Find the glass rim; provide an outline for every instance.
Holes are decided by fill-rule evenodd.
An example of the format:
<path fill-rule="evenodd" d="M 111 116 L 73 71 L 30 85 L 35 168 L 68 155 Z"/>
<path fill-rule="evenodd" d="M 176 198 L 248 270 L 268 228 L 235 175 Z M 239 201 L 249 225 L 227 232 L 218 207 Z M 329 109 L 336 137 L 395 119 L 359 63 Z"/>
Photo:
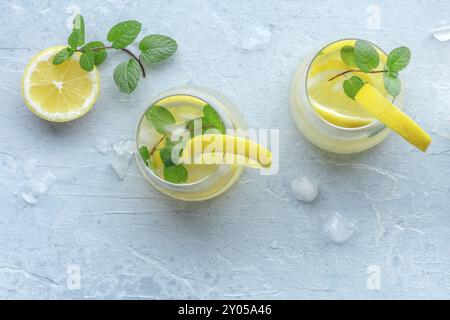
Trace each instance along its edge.
<path fill-rule="evenodd" d="M 325 124 L 331 126 L 336 129 L 345 131 L 350 132 L 356 132 L 365 131 L 379 127 L 379 126 L 384 128 L 386 127 L 382 122 L 377 119 L 363 126 L 353 128 L 349 128 L 336 125 L 330 122 L 325 119 L 313 108 L 308 91 L 308 76 L 312 65 L 314 61 L 324 49 L 335 43 L 346 41 L 354 41 L 361 40 L 366 41 L 382 52 L 387 56 L 386 52 L 373 42 L 366 40 L 358 38 L 343 38 L 328 43 L 320 48 L 314 55 L 309 63 L 305 73 L 304 89 L 305 89 L 306 96 L 308 108 L 312 111 L 314 115 L 318 118 Z M 400 94 L 403 94 L 403 90 L 402 90 Z M 396 99 L 393 97 L 393 101 Z"/>

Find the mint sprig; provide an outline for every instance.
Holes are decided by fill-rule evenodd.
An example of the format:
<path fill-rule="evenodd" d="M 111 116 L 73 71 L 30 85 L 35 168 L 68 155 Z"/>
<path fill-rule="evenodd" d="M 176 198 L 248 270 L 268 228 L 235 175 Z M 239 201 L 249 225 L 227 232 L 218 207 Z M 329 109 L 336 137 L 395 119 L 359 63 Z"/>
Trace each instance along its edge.
<path fill-rule="evenodd" d="M 218 130 L 220 133 L 225 134 L 225 126 L 220 116 L 214 108 L 207 103 L 203 108 L 203 116 L 190 120 L 179 126 L 175 126 L 176 122 L 175 118 L 167 108 L 154 104 L 147 111 L 145 116 L 151 123 L 157 132 L 161 134 L 162 136 L 150 152 L 146 146 L 140 148 L 140 154 L 146 166 L 150 166 L 150 160 L 152 156 L 159 156 L 164 166 L 163 174 L 166 181 L 173 183 L 185 183 L 188 178 L 188 174 L 187 170 L 183 164 L 178 164 L 173 159 L 173 153 L 178 142 L 170 140 L 171 128 L 175 128 L 184 127 L 188 132 L 192 138 L 195 133 L 194 126 L 201 124 L 201 133 L 205 134 L 205 131 L 212 129 Z M 160 151 L 156 154 L 154 153 Z M 181 149 L 180 156 L 182 151 Z"/>
<path fill-rule="evenodd" d="M 399 72 L 406 68 L 409 63 L 411 58 L 411 54 L 408 48 L 403 46 L 395 49 L 390 52 L 387 57 L 385 68 L 381 70 L 375 70 L 380 63 L 380 58 L 377 49 L 369 42 L 362 40 L 357 40 L 354 47 L 347 45 L 341 48 L 340 53 L 341 60 L 350 67 L 354 67 L 358 68 L 344 71 L 336 75 L 328 80 L 332 81 L 340 76 L 344 76 L 349 73 L 353 73 L 362 72 L 372 74 L 383 73 L 384 86 L 389 95 L 395 97 L 399 95 L 401 91 L 401 82 L 399 78 Z M 343 88 L 345 93 L 349 98 L 353 99 L 364 84 L 361 78 L 353 76 L 343 82 Z"/>
<path fill-rule="evenodd" d="M 76 51 L 81 53 L 79 61 L 80 67 L 84 70 L 89 72 L 104 62 L 107 57 L 107 50 L 112 49 L 120 50 L 128 54 L 132 58 L 128 61 L 120 64 L 115 68 L 114 75 L 114 80 L 120 91 L 129 94 L 135 90 L 139 82 L 141 75 L 145 79 L 146 73 L 143 62 L 150 64 L 162 61 L 173 55 L 177 49 L 177 45 L 176 41 L 169 37 L 161 35 L 149 35 L 144 37 L 139 44 L 140 55 L 136 55 L 131 51 L 126 48 L 136 40 L 142 28 L 142 24 L 135 20 L 129 20 L 118 23 L 110 29 L 107 35 L 107 40 L 112 44 L 107 46 L 101 41 L 91 41 L 85 45 L 85 24 L 84 19 L 81 15 L 77 15 L 74 19 L 73 27 L 72 31 L 67 40 L 68 46 L 56 54 L 52 62 L 56 65 L 60 64 L 70 59 Z"/>

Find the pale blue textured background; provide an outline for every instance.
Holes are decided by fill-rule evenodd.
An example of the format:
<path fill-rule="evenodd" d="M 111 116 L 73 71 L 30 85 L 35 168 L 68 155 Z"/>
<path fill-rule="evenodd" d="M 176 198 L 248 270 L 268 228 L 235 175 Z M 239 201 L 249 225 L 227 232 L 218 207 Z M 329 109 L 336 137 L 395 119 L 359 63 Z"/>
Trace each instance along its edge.
<path fill-rule="evenodd" d="M 412 298 L 450 298 L 450 105 L 450 43 L 439 42 L 430 36 L 430 30 L 450 21 L 450 2 L 446 1 L 138 1 L 10 1 L 0 0 L 0 69 L 0 154 L 2 161 L 32 158 L 39 162 L 38 172 L 51 171 L 60 179 L 35 207 L 26 205 L 17 192 L 13 173 L 0 176 L 0 298 Z M 281 129 L 281 167 L 278 175 L 264 178 L 255 171 L 247 171 L 233 189 L 217 199 L 197 204 L 174 201 L 157 192 L 140 176 L 134 162 L 123 182 L 117 179 L 108 164 L 109 158 L 94 150 L 95 141 L 101 137 L 113 142 L 134 137 L 136 121 L 150 99 L 163 90 L 188 83 L 206 85 L 225 93 L 238 105 L 251 127 Z M 394 135 L 372 150 L 359 155 L 341 156 L 321 151 L 306 141 L 294 125 L 288 110 L 290 81 L 297 64 L 308 51 L 326 42 L 345 37 L 358 37 L 371 40 L 388 50 L 404 44 L 412 49 L 413 57 L 410 67 L 405 71 L 406 93 L 405 110 L 429 131 L 434 140 L 428 153 L 424 155 Z M 112 82 L 113 66 L 126 57 L 116 52 L 101 69 L 102 84 L 100 97 L 94 110 L 84 118 L 67 124 L 53 124 L 40 120 L 27 110 L 20 97 L 20 78 L 28 59 L 41 49 L 64 42 L 69 32 L 65 24 L 78 5 L 86 19 L 88 39 L 105 39 L 109 27 L 121 20 L 137 19 L 143 22 L 145 33 L 168 34 L 178 41 L 179 51 L 174 58 L 149 70 L 149 76 L 132 96 L 121 95 Z M 320 231 L 324 215 L 336 211 L 354 220 L 359 230 L 343 245 L 330 244 Z M 320 196 L 313 204 L 298 203 L 289 192 L 289 181 L 296 175 L 306 175 L 319 179 Z M 375 264 L 381 269 L 381 290 L 368 290 L 366 268 Z M 74 290 L 69 284 L 68 266 L 78 266 L 81 272 L 81 288 Z M 380 9 L 381 29 L 373 30 L 368 19 L 374 7 Z M 251 38 L 264 42 L 255 47 Z"/>

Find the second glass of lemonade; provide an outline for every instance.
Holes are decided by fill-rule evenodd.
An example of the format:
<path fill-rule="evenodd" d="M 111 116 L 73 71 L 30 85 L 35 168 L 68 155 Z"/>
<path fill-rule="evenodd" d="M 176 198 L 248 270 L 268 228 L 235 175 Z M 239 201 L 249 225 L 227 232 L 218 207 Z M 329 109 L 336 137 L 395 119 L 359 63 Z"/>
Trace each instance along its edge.
<path fill-rule="evenodd" d="M 214 164 L 208 165 L 186 164 L 182 168 L 172 164 L 168 169 L 164 161 L 164 147 L 170 146 L 169 137 L 165 135 L 158 128 L 158 122 L 164 122 L 168 118 L 173 120 L 168 130 L 188 131 L 192 129 L 191 125 L 198 119 L 202 119 L 206 114 L 209 118 L 209 123 L 215 124 L 225 129 L 246 130 L 247 126 L 242 115 L 230 100 L 221 94 L 208 88 L 196 86 L 185 86 L 163 92 L 154 99 L 139 121 L 136 138 L 137 148 L 141 152 L 137 152 L 137 164 L 146 179 L 158 190 L 174 198 L 189 201 L 199 201 L 209 199 L 218 196 L 230 188 L 238 179 L 244 169 L 244 165 Z"/>
<path fill-rule="evenodd" d="M 354 46 L 356 39 L 346 39 L 333 42 L 310 54 L 299 66 L 294 76 L 291 91 L 291 111 L 294 119 L 299 129 L 312 143 L 325 150 L 337 153 L 354 153 L 366 150 L 380 143 L 386 138 L 390 131 L 389 129 L 359 106 L 357 102 L 347 97 L 342 89 L 343 83 L 352 73 L 347 73 L 341 76 L 336 76 L 349 70 L 349 66 L 344 63 L 340 56 L 340 50 L 345 46 Z M 367 74 L 359 72 L 356 74 L 365 82 L 369 83 L 385 95 L 388 99 L 392 100 L 384 88 L 382 73 L 376 74 Z M 387 58 L 386 53 L 376 46 L 372 44 L 376 49 L 380 57 L 380 67 L 382 70 Z M 395 106 L 403 108 L 403 90 L 395 99 Z"/>

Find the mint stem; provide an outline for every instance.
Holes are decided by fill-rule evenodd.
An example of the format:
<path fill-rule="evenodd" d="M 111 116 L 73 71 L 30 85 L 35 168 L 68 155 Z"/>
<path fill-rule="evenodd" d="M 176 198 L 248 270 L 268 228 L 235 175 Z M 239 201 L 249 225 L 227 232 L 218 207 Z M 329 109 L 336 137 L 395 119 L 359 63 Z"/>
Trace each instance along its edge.
<path fill-rule="evenodd" d="M 363 72 L 363 71 L 356 69 L 351 69 L 353 70 L 348 70 L 340 73 L 334 76 L 327 81 L 331 81 L 335 79 L 348 73 L 355 72 Z M 383 73 L 389 71 L 387 70 L 376 70 L 378 71 L 373 71 L 367 72 L 372 74 L 379 73 Z"/>
<path fill-rule="evenodd" d="M 141 69 L 143 77 L 144 78 L 146 77 L 146 73 L 143 65 L 141 61 L 134 53 L 129 50 L 125 48 L 123 48 L 119 49 L 125 52 L 131 56 L 131 57 L 137 61 Z M 93 51 L 97 50 L 106 49 L 117 49 L 110 46 L 106 46 L 102 47 L 92 48 Z M 75 51 L 79 52 L 84 52 L 84 50 L 80 49 Z"/>

